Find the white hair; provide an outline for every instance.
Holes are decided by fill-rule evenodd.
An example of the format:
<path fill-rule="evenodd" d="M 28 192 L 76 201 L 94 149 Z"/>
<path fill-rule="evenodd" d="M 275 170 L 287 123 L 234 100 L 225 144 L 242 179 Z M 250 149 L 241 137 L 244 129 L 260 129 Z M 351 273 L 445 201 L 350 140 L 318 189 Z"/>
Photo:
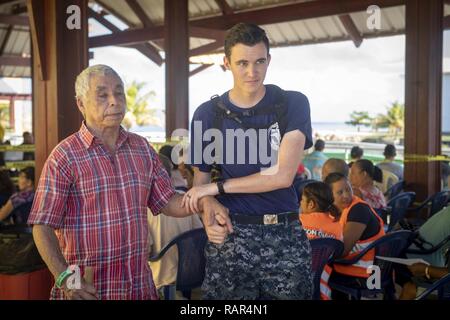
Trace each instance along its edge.
<path fill-rule="evenodd" d="M 75 90 L 76 96 L 74 97 L 81 99 L 85 99 L 87 95 L 89 88 L 89 83 L 91 76 L 102 75 L 100 76 L 112 75 L 116 76 L 123 84 L 122 80 L 115 70 L 108 66 L 99 64 L 97 65 L 91 66 L 85 69 L 77 76 L 75 84 Z"/>

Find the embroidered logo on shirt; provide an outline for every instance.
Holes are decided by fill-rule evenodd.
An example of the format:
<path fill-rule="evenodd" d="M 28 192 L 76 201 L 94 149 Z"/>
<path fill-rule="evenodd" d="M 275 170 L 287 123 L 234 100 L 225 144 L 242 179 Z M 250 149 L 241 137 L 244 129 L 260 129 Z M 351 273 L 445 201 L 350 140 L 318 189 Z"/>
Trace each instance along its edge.
<path fill-rule="evenodd" d="M 276 122 L 270 126 L 268 130 L 269 137 L 270 141 L 271 147 L 273 150 L 278 150 L 281 142 L 281 136 L 278 122 Z"/>

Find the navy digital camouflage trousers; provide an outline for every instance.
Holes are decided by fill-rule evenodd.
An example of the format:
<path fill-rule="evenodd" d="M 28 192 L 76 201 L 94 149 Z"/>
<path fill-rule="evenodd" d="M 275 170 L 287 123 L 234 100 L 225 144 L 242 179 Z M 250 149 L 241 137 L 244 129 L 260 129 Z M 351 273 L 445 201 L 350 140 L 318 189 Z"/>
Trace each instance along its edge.
<path fill-rule="evenodd" d="M 231 300 L 244 299 L 248 300 L 261 299 L 311 299 L 313 289 L 311 265 L 311 248 L 305 233 L 298 220 L 274 225 L 253 225 L 233 224 L 234 232 L 228 236 L 224 243 L 219 245 L 208 242 L 205 249 L 206 263 L 206 274 L 202 287 L 203 299 L 220 299 Z"/>

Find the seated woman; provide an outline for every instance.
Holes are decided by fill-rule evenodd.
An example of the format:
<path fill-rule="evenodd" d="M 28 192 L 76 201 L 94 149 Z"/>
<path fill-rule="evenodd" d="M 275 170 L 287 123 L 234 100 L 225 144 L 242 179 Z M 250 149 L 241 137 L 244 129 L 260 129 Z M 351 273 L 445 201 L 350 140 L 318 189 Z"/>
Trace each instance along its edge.
<path fill-rule="evenodd" d="M 14 193 L 0 210 L 0 221 L 9 218 L 11 214 L 15 209 L 24 204 L 33 202 L 35 193 L 34 188 L 34 181 L 35 173 L 33 167 L 28 167 L 21 170 L 19 174 L 19 178 L 18 182 L 19 192 Z M 26 223 L 28 219 L 29 210 L 28 212 L 23 211 L 16 211 L 12 217 L 15 224 L 22 223 Z"/>
<path fill-rule="evenodd" d="M 325 178 L 325 183 L 331 187 L 334 199 L 334 204 L 341 213 L 339 221 L 343 229 L 344 250 L 343 255 L 344 260 L 352 258 L 358 254 L 374 241 L 380 238 L 385 234 L 382 220 L 370 206 L 364 201 L 353 194 L 352 188 L 347 178 L 339 173 L 332 173 Z M 339 282 L 352 283 L 357 283 L 365 286 L 365 279 L 371 275 L 367 273 L 367 267 L 373 264 L 375 250 L 371 250 L 366 254 L 356 263 L 352 265 L 344 265 L 334 264 L 333 269 L 335 271 L 332 275 L 333 279 Z M 341 274 L 337 276 L 336 272 Z"/>
<path fill-rule="evenodd" d="M 383 178 L 383 174 L 380 168 L 376 167 L 370 160 L 362 159 L 353 163 L 350 170 L 350 174 L 349 178 L 353 188 L 354 194 L 365 201 L 374 209 L 378 209 L 386 207 L 386 201 L 384 196 L 381 190 L 379 190 L 374 184 L 374 180 L 381 183 Z"/>
<path fill-rule="evenodd" d="M 13 183 L 10 177 L 9 170 L 0 170 L 0 207 L 2 207 L 8 200 L 15 191 L 15 188 Z"/>
<path fill-rule="evenodd" d="M 334 205 L 334 200 L 331 188 L 326 184 L 322 182 L 310 182 L 303 190 L 300 206 L 301 210 L 300 218 L 302 225 L 306 232 L 308 239 L 327 238 L 331 238 L 343 241 L 343 233 L 342 228 L 339 222 L 339 218 L 340 214 L 338 209 Z"/>
<path fill-rule="evenodd" d="M 328 185 L 322 182 L 312 182 L 305 186 L 303 191 L 300 205 L 301 209 L 300 219 L 308 239 L 329 238 L 335 239 L 341 241 L 343 240 L 343 235 L 342 228 L 339 222 L 339 210 L 333 205 L 334 200 L 332 191 Z M 332 268 L 326 265 L 322 274 L 320 290 L 322 300 L 331 300 L 331 290 L 328 285 L 328 279 L 332 272 Z"/>

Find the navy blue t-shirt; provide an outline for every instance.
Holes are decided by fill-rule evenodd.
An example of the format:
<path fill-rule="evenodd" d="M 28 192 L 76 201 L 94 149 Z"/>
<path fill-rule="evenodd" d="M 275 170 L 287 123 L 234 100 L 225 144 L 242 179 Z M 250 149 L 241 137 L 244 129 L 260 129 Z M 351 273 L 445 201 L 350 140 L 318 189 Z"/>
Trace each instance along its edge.
<path fill-rule="evenodd" d="M 215 138 L 220 132 L 214 129 L 214 121 L 216 108 L 211 101 L 207 101 L 197 108 L 194 114 L 191 125 L 191 133 L 190 156 L 191 164 L 199 168 L 203 172 L 210 172 L 212 168 L 212 156 L 221 154 L 215 152 L 214 146 L 222 146 L 222 156 L 219 160 L 215 159 L 221 171 L 223 179 L 237 178 L 251 175 L 276 164 L 277 152 L 280 141 L 280 133 L 275 112 L 258 114 L 258 110 L 265 109 L 267 105 L 274 106 L 279 100 L 275 86 L 266 85 L 266 93 L 262 100 L 251 108 L 240 108 L 232 104 L 229 99 L 229 92 L 224 93 L 221 98 L 230 111 L 240 114 L 244 112 L 256 114 L 239 117 L 251 128 L 251 123 L 259 127 L 264 126 L 268 128 L 246 129 L 232 119 L 225 118 L 221 121 L 223 141 L 217 140 L 218 144 L 214 144 Z M 292 211 L 297 212 L 299 207 L 298 199 L 294 187 L 291 187 L 263 193 L 245 194 L 227 194 L 216 198 L 234 214 L 259 215 Z M 290 91 L 285 91 L 287 108 L 285 133 L 298 129 L 306 136 L 305 149 L 311 148 L 312 144 L 310 109 L 307 97 L 300 92 Z M 232 135 L 240 135 L 240 139 Z"/>

